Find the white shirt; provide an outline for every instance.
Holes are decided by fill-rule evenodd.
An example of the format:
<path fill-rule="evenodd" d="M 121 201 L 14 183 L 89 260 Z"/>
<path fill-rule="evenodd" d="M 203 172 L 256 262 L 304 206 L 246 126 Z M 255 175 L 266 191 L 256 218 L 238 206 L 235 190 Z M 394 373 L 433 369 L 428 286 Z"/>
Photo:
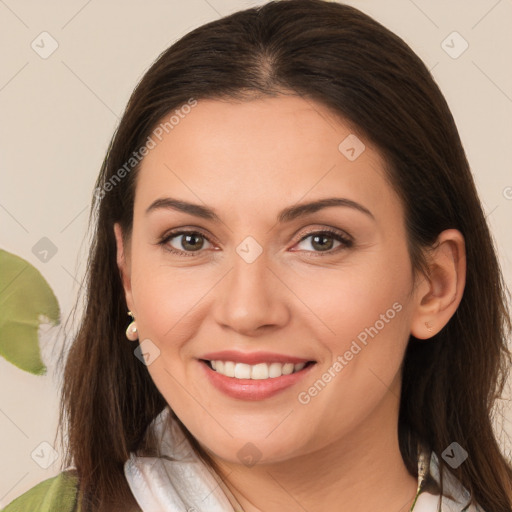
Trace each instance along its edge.
<path fill-rule="evenodd" d="M 134 497 L 144 512 L 242 512 L 242 507 L 217 474 L 196 455 L 189 442 L 170 413 L 168 406 L 155 419 L 149 428 L 153 429 L 159 440 L 161 453 L 161 457 L 141 457 L 132 453 L 124 466 L 125 475 Z M 438 512 L 439 495 L 435 495 L 421 491 L 428 471 L 439 485 L 439 476 L 438 459 L 435 453 L 430 454 L 422 450 L 418 462 L 418 496 L 411 512 Z M 484 512 L 480 507 L 469 506 L 470 494 L 451 473 L 445 470 L 443 474 L 443 485 L 442 512 Z M 450 499 L 446 495 L 452 496 L 454 500 Z"/>

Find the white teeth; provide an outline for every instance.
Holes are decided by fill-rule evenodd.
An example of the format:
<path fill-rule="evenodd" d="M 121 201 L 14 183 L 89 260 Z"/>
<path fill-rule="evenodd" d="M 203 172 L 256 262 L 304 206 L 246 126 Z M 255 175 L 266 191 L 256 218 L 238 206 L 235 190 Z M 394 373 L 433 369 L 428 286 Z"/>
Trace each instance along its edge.
<path fill-rule="evenodd" d="M 243 363 L 237 363 L 230 361 L 212 360 L 210 363 L 213 369 L 217 372 L 228 377 L 233 377 L 239 379 L 245 379 L 262 380 L 279 377 L 283 375 L 288 375 L 300 371 L 305 367 L 306 363 L 279 363 L 275 362 L 271 363 L 259 363 L 255 365 L 250 365 Z"/>
<path fill-rule="evenodd" d="M 283 375 L 288 375 L 294 372 L 294 364 L 292 363 L 287 363 L 283 365 L 282 371 Z"/>
<path fill-rule="evenodd" d="M 247 364 L 241 363 L 236 363 L 235 368 L 234 377 L 240 379 L 250 379 L 251 377 L 251 366 Z"/>
<path fill-rule="evenodd" d="M 280 363 L 271 363 L 269 366 L 269 377 L 271 378 L 280 377 L 282 374 L 282 364 Z"/>
<path fill-rule="evenodd" d="M 268 365 L 265 363 L 262 363 L 252 366 L 251 371 L 251 378 L 261 380 L 270 378 L 269 377 L 269 372 Z"/>
<path fill-rule="evenodd" d="M 228 376 L 229 377 L 235 377 L 235 363 L 231 361 L 226 361 L 224 364 L 224 375 Z"/>

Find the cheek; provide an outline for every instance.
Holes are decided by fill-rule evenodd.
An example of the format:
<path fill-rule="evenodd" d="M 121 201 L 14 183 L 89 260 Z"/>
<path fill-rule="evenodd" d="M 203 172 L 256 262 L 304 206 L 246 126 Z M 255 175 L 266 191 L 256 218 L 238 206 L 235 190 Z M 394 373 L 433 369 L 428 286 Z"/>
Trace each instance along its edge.
<path fill-rule="evenodd" d="M 211 268 L 208 273 L 199 266 L 184 268 L 173 268 L 165 263 L 165 259 L 152 249 L 134 254 L 132 266 L 132 294 L 134 307 L 137 312 L 137 325 L 142 336 L 153 338 L 160 344 L 169 339 L 180 339 L 191 327 L 190 319 L 196 314 L 194 308 L 198 302 L 213 285 L 215 281 Z"/>
<path fill-rule="evenodd" d="M 190 406 L 189 401 L 190 396 L 183 390 L 195 382 L 191 373 L 194 369 L 189 360 L 197 355 L 197 348 L 189 341 L 201 338 L 198 332 L 204 324 L 204 320 L 208 313 L 207 301 L 208 293 L 218 281 L 218 271 L 197 266 L 176 268 L 165 264 L 164 260 L 153 253 L 141 251 L 140 255 L 134 255 L 132 266 L 132 295 L 137 315 L 137 325 L 139 333 L 139 340 L 146 344 L 148 350 L 156 355 L 147 368 L 155 384 L 171 406 L 180 411 Z"/>
<path fill-rule="evenodd" d="M 400 343 L 400 339 L 406 338 L 409 319 L 406 311 L 412 284 L 412 276 L 408 254 L 405 247 L 398 247 L 389 250 L 357 255 L 347 263 L 331 269 L 318 271 L 315 276 L 308 274 L 289 276 L 297 297 L 303 298 L 309 312 L 303 313 L 303 318 L 311 318 L 307 322 L 314 326 L 317 336 L 333 355 L 343 353 L 350 348 L 351 341 L 357 339 L 362 343 L 375 338 L 380 340 L 379 345 L 384 349 L 386 344 Z"/>
<path fill-rule="evenodd" d="M 188 340 L 194 337 L 200 325 L 197 310 L 194 306 L 205 293 L 204 285 L 197 275 L 197 268 L 194 275 L 182 269 L 177 271 L 141 255 L 139 259 L 134 258 L 132 269 L 132 295 L 137 314 L 137 325 L 142 349 L 152 354 L 147 369 L 153 381 L 168 403 L 177 411 L 181 412 L 186 409 L 186 403 L 189 396 L 184 390 L 183 385 L 186 381 Z"/>
<path fill-rule="evenodd" d="M 409 337 L 412 306 L 410 299 L 412 280 L 408 255 L 405 248 L 397 249 L 385 257 L 366 260 L 364 265 L 336 272 L 336 277 L 330 283 L 319 281 L 313 287 L 311 281 L 302 281 L 303 289 L 297 292 L 305 294 L 309 289 L 307 304 L 316 315 L 316 338 L 329 356 L 322 363 L 321 371 L 302 386 L 298 401 L 310 411 L 321 410 L 326 416 L 326 425 L 354 427 L 367 414 L 378 405 L 390 388 L 394 387 L 403 358 Z"/>

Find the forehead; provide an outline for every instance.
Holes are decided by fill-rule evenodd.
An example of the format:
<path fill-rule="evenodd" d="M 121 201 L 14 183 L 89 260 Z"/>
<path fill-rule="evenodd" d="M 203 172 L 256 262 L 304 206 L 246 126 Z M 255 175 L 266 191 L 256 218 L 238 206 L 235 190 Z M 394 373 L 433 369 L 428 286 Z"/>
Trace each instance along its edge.
<path fill-rule="evenodd" d="M 157 198 L 166 195 L 206 203 L 220 210 L 230 207 L 247 211 L 250 206 L 271 208 L 274 203 L 280 207 L 306 199 L 311 200 L 336 194 L 370 204 L 374 207 L 397 207 L 397 198 L 387 180 L 384 170 L 384 162 L 376 149 L 347 123 L 324 106 L 309 99 L 280 96 L 240 102 L 213 100 L 199 100 L 194 107 L 185 109 L 165 125 L 172 113 L 165 117 L 152 135 L 155 145 L 144 158 L 137 180 L 136 197 L 136 208 L 146 206 Z"/>

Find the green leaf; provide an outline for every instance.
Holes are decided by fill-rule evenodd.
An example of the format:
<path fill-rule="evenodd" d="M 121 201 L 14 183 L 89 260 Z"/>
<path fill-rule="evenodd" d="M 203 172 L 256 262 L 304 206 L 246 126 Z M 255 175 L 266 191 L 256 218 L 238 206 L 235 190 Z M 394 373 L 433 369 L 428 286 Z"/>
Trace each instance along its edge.
<path fill-rule="evenodd" d="M 55 325 L 60 322 L 60 311 L 57 299 L 51 288 L 38 270 L 25 260 L 15 255 L 0 249 L 0 355 L 24 371 L 39 375 L 46 373 L 46 368 L 41 359 L 38 334 L 39 325 L 43 323 L 50 323 Z"/>

